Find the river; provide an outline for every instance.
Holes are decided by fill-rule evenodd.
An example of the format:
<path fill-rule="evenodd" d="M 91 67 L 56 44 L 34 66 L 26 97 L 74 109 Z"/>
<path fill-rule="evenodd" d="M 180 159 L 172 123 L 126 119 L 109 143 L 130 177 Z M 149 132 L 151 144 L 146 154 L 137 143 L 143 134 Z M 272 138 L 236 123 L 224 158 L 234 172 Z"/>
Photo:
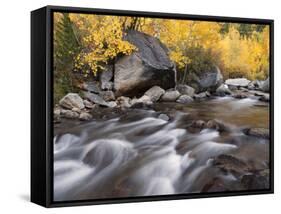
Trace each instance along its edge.
<path fill-rule="evenodd" d="M 213 165 L 214 158 L 222 154 L 230 154 L 244 161 L 256 169 L 268 169 L 269 159 L 269 143 L 267 139 L 248 136 L 241 131 L 243 127 L 252 127 L 269 128 L 269 104 L 251 98 L 241 99 L 235 99 L 231 97 L 220 97 L 213 99 L 194 102 L 190 104 L 164 103 L 158 103 L 149 109 L 131 109 L 119 114 L 114 114 L 108 118 L 95 119 L 91 121 L 76 123 L 69 121 L 55 128 L 54 145 L 54 200 L 56 201 L 145 196 L 220 191 L 233 191 L 244 190 L 238 181 L 239 177 L 234 173 L 222 171 Z M 198 119 L 206 121 L 213 119 L 218 119 L 232 126 L 231 131 L 225 132 L 205 128 L 198 131 L 189 129 L 191 122 Z M 209 188 L 210 184 L 218 178 L 223 183 L 223 188 Z M 169 122 L 158 117 L 161 112 L 169 116 Z"/>

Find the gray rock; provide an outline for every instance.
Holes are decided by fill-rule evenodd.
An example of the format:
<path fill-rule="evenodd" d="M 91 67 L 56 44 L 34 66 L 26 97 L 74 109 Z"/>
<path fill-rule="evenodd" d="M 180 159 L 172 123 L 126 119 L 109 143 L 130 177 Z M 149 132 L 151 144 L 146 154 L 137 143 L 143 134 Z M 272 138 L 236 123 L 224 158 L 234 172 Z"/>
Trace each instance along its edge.
<path fill-rule="evenodd" d="M 98 95 L 93 93 L 87 92 L 85 92 L 83 93 L 84 97 L 85 98 L 91 101 L 92 102 L 102 106 L 111 107 L 111 105 Z"/>
<path fill-rule="evenodd" d="M 107 101 L 108 107 L 113 108 L 117 106 L 117 103 L 114 101 L 109 101 L 108 103 Z"/>
<path fill-rule="evenodd" d="M 162 95 L 161 100 L 161 101 L 166 102 L 174 102 L 182 95 L 178 92 L 180 91 L 174 90 L 168 90 Z"/>
<path fill-rule="evenodd" d="M 223 77 L 220 70 L 217 66 L 212 66 L 206 71 L 199 71 L 195 73 L 195 72 L 190 73 L 187 78 L 186 83 L 191 86 L 196 90 L 196 93 L 202 92 L 208 90 L 214 91 L 215 89 L 223 83 Z"/>
<path fill-rule="evenodd" d="M 113 65 L 108 65 L 105 70 L 101 72 L 99 80 L 100 80 L 101 85 L 101 89 L 104 90 L 112 90 L 113 84 L 111 81 L 113 77 Z"/>
<path fill-rule="evenodd" d="M 65 118 L 71 119 L 75 119 L 79 118 L 79 113 L 71 111 L 72 110 L 68 110 L 62 109 L 61 112 L 61 116 Z"/>
<path fill-rule="evenodd" d="M 153 86 L 153 87 L 146 91 L 144 95 L 148 96 L 151 101 L 154 102 L 158 101 L 160 98 L 165 92 L 165 90 L 158 86 Z"/>
<path fill-rule="evenodd" d="M 195 89 L 187 85 L 181 84 L 180 84 L 176 86 L 176 90 L 177 90 L 183 95 L 187 95 L 191 97 L 194 95 L 195 91 Z"/>
<path fill-rule="evenodd" d="M 79 115 L 79 119 L 83 121 L 87 121 L 91 119 L 92 119 L 92 115 L 86 112 L 83 112 Z"/>
<path fill-rule="evenodd" d="M 216 94 L 219 96 L 223 96 L 232 94 L 231 90 L 229 89 L 227 85 L 223 84 L 216 89 Z"/>
<path fill-rule="evenodd" d="M 130 55 L 119 58 L 115 64 L 114 75 L 114 88 L 117 96 L 124 95 L 129 96 L 133 96 L 141 94 L 153 86 L 157 85 L 165 89 L 175 87 L 176 79 L 176 73 L 174 63 L 170 59 L 168 53 L 168 49 L 161 43 L 159 39 L 141 32 L 131 30 L 126 32 L 124 39 L 134 45 L 138 49 Z"/>
<path fill-rule="evenodd" d="M 101 91 L 100 87 L 99 82 L 93 81 L 89 82 L 84 82 L 82 85 L 82 89 L 86 91 L 88 91 L 94 93 L 99 93 Z"/>
<path fill-rule="evenodd" d="M 81 109 L 75 107 L 71 109 L 73 112 L 81 113 Z"/>
<path fill-rule="evenodd" d="M 268 86 L 270 86 L 269 79 L 268 77 L 265 81 L 264 80 L 260 87 L 261 90 L 265 92 L 269 92 L 270 91 L 270 87 Z"/>
<path fill-rule="evenodd" d="M 175 101 L 182 104 L 186 104 L 191 102 L 194 101 L 193 98 L 188 95 L 182 95 Z"/>
<path fill-rule="evenodd" d="M 53 118 L 54 116 L 54 121 L 59 121 L 60 119 L 61 109 L 56 107 L 55 109 L 54 107 Z"/>
<path fill-rule="evenodd" d="M 238 87 L 247 87 L 250 82 L 248 79 L 244 78 L 235 78 L 233 79 L 227 79 L 225 82 L 225 84 Z"/>
<path fill-rule="evenodd" d="M 215 119 L 211 120 L 210 120 L 207 122 L 205 127 L 210 129 L 214 129 L 220 132 L 230 132 L 235 128 L 229 124 L 225 123 L 222 121 Z"/>
<path fill-rule="evenodd" d="M 245 93 L 241 92 L 237 92 L 237 93 L 232 94 L 232 98 L 233 97 L 237 99 L 243 99 L 248 97 L 249 96 Z"/>
<path fill-rule="evenodd" d="M 123 107 L 127 108 L 131 107 L 131 99 L 129 97 L 121 96 L 116 99 L 117 104 L 119 107 Z"/>
<path fill-rule="evenodd" d="M 86 108 L 91 109 L 95 107 L 95 105 L 89 101 L 87 100 L 83 100 L 83 102 Z"/>
<path fill-rule="evenodd" d="M 145 105 L 151 105 L 154 103 L 152 102 L 150 97 L 146 95 L 144 95 L 138 99 L 135 98 L 131 100 L 131 104 L 134 105 L 140 103 L 141 103 Z"/>
<path fill-rule="evenodd" d="M 270 135 L 269 133 L 269 129 L 261 128 L 251 128 L 243 130 L 244 133 L 248 135 L 257 137 L 262 138 L 269 139 Z"/>
<path fill-rule="evenodd" d="M 82 109 L 85 107 L 83 101 L 83 100 L 78 94 L 74 93 L 68 93 L 67 95 L 62 98 L 59 102 L 59 104 L 63 107 L 67 109 L 77 108 Z"/>
<path fill-rule="evenodd" d="M 202 92 L 198 94 L 193 95 L 195 96 L 193 97 L 197 100 L 206 99 L 204 98 L 210 97 L 210 93 L 208 92 Z"/>
<path fill-rule="evenodd" d="M 263 82 L 258 80 L 253 80 L 255 81 L 251 81 L 248 85 L 248 89 L 251 90 L 260 90 Z"/>
<path fill-rule="evenodd" d="M 111 101 L 115 100 L 115 96 L 113 92 L 114 91 L 102 91 L 98 94 L 106 101 Z"/>
<path fill-rule="evenodd" d="M 264 94 L 266 95 L 262 95 L 259 99 L 261 101 L 265 102 L 269 102 L 270 100 L 270 95 L 268 94 Z"/>
<path fill-rule="evenodd" d="M 168 115 L 164 114 L 161 114 L 157 117 L 160 119 L 167 121 L 169 121 L 170 117 L 169 119 Z"/>
<path fill-rule="evenodd" d="M 256 174 L 249 174 L 243 175 L 242 180 L 241 178 L 241 183 L 242 183 L 246 190 L 256 190 L 263 189 L 261 190 L 268 189 L 269 187 L 269 183 L 270 185 L 269 178 L 269 171 L 267 170 L 268 171 L 266 175 L 264 172 L 264 175 Z M 265 169 L 264 171 L 266 171 Z"/>
<path fill-rule="evenodd" d="M 237 175 L 239 175 L 247 173 L 250 169 L 250 168 L 247 163 L 240 159 L 232 155 L 229 155 L 223 154 L 221 155 L 220 155 L 214 159 L 213 164 L 215 166 L 226 172 L 233 173 L 234 173 Z"/>
<path fill-rule="evenodd" d="M 202 120 L 196 120 L 191 123 L 191 127 L 196 128 L 202 129 L 205 128 L 206 122 Z"/>

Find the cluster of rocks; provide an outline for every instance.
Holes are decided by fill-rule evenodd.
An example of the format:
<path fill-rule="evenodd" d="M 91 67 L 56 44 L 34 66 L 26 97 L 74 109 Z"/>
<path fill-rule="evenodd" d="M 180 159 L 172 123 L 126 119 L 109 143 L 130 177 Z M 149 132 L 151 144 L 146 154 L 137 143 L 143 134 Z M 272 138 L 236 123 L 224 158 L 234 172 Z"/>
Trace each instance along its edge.
<path fill-rule="evenodd" d="M 255 96 L 256 97 L 261 101 L 265 102 L 269 102 L 270 101 L 270 97 L 269 92 L 270 91 L 269 84 L 269 78 L 263 81 L 257 80 L 251 81 L 245 78 L 236 78 L 234 79 L 228 79 L 216 89 L 215 94 L 215 95 L 220 96 L 230 95 L 231 96 L 238 99 L 242 99 Z"/>

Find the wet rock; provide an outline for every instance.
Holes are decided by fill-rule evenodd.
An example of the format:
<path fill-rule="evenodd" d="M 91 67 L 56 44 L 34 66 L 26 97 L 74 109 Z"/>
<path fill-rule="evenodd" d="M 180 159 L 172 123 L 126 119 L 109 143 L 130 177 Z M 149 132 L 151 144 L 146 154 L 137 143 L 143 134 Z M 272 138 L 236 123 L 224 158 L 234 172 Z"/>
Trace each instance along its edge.
<path fill-rule="evenodd" d="M 96 94 L 88 92 L 85 92 L 83 93 L 84 97 L 85 98 L 91 101 L 92 102 L 102 106 L 111 107 L 111 105 L 103 99 L 103 98 Z"/>
<path fill-rule="evenodd" d="M 223 154 L 221 155 L 220 155 L 214 159 L 213 164 L 215 166 L 226 172 L 234 173 L 235 175 L 239 176 L 239 175 L 247 173 L 250 169 L 250 168 L 247 163 L 240 159 L 232 155 L 229 155 Z"/>
<path fill-rule="evenodd" d="M 194 97 L 197 101 L 198 100 L 204 99 L 208 97 L 210 97 L 210 93 L 208 91 L 206 92 L 202 92 L 198 94 L 195 94 Z"/>
<path fill-rule="evenodd" d="M 114 76 L 114 85 L 115 91 L 117 96 L 123 95 L 124 96 L 136 96 L 143 93 L 150 88 L 157 85 L 165 89 L 175 87 L 176 79 L 176 72 L 174 63 L 169 58 L 168 50 L 165 45 L 161 43 L 159 39 L 144 33 L 132 30 L 130 30 L 125 33 L 124 39 L 134 45 L 138 49 L 129 55 L 120 57 L 115 63 Z"/>
<path fill-rule="evenodd" d="M 145 96 L 149 97 L 150 101 L 155 102 L 159 100 L 161 96 L 165 93 L 165 90 L 158 86 L 153 86 L 153 87 L 146 91 L 144 95 L 147 95 Z"/>
<path fill-rule="evenodd" d="M 101 89 L 104 90 L 112 90 L 113 86 L 113 82 L 111 82 L 111 81 L 113 77 L 113 65 L 108 65 L 105 70 L 101 72 L 99 80 L 100 80 L 101 85 Z"/>
<path fill-rule="evenodd" d="M 186 95 L 187 95 L 191 97 L 194 95 L 195 91 L 195 89 L 187 85 L 182 84 L 178 84 L 176 87 L 176 91 L 177 90 L 181 93 L 179 94 Z"/>
<path fill-rule="evenodd" d="M 229 132 L 234 129 L 233 128 L 230 124 L 227 124 L 219 120 L 215 119 L 214 120 L 210 120 L 206 123 L 205 127 L 210 129 L 214 129 L 220 132 Z"/>
<path fill-rule="evenodd" d="M 247 128 L 249 129 L 244 129 L 243 131 L 246 135 L 253 136 L 266 139 L 269 139 L 270 137 L 269 129 L 263 128 Z"/>
<path fill-rule="evenodd" d="M 83 121 L 87 121 L 91 119 L 92 119 L 92 115 L 86 112 L 83 112 L 79 115 L 79 119 Z"/>
<path fill-rule="evenodd" d="M 248 95 L 246 95 L 246 94 L 242 92 L 237 92 L 239 93 L 232 94 L 232 98 L 233 97 L 237 99 L 243 99 L 248 97 Z"/>
<path fill-rule="evenodd" d="M 95 105 L 91 102 L 87 100 L 83 100 L 83 102 L 86 108 L 91 109 L 95 107 Z"/>
<path fill-rule="evenodd" d="M 163 95 L 161 98 L 161 101 L 166 102 L 174 102 L 179 98 L 181 94 L 180 95 L 179 91 L 175 90 L 167 90 Z"/>
<path fill-rule="evenodd" d="M 67 109 L 77 108 L 82 109 L 85 107 L 83 101 L 83 100 L 78 94 L 74 93 L 68 93 L 67 95 L 62 98 L 59 102 L 59 104 L 63 107 Z"/>
<path fill-rule="evenodd" d="M 208 70 L 201 71 L 195 72 L 190 73 L 187 78 L 186 82 L 188 85 L 193 87 L 196 91 L 196 93 L 201 92 L 208 90 L 214 91 L 212 90 L 214 90 L 220 85 L 223 83 L 223 77 L 220 70 L 217 66 L 210 66 Z"/>
<path fill-rule="evenodd" d="M 233 93 L 231 91 L 226 84 L 223 84 L 219 86 L 216 90 L 216 95 L 221 96 L 229 95 Z"/>
<path fill-rule="evenodd" d="M 150 98 L 149 96 L 145 95 L 143 95 L 143 96 L 139 98 L 140 99 L 135 98 L 131 100 L 131 104 L 135 106 L 135 107 L 137 106 L 141 106 L 136 104 L 138 104 L 145 105 L 143 106 L 152 105 L 153 103 Z"/>
<path fill-rule="evenodd" d="M 250 190 L 267 189 L 269 189 L 269 171 L 264 169 L 262 174 L 247 174 L 242 177 L 241 182 L 245 188 L 245 189 Z"/>
<path fill-rule="evenodd" d="M 221 178 L 216 177 L 212 179 L 210 180 L 212 181 L 210 181 L 203 186 L 205 187 L 203 187 L 201 192 L 222 192 L 229 191 L 229 190 L 226 186 L 224 182 Z"/>
<path fill-rule="evenodd" d="M 250 82 L 248 79 L 244 78 L 235 78 L 233 79 L 227 79 L 225 82 L 225 84 L 238 87 L 247 87 Z"/>
<path fill-rule="evenodd" d="M 170 119 L 168 115 L 164 114 L 160 114 L 158 117 L 158 118 L 166 121 L 170 121 L 168 120 Z"/>
<path fill-rule="evenodd" d="M 102 91 L 98 94 L 106 101 L 111 101 L 115 100 L 115 96 L 113 92 L 114 91 Z"/>
<path fill-rule="evenodd" d="M 264 94 L 266 95 L 262 95 L 259 99 L 261 101 L 266 102 L 270 102 L 270 95 L 268 94 Z"/>
<path fill-rule="evenodd" d="M 205 128 L 206 122 L 202 120 L 196 120 L 192 122 L 191 125 L 192 128 L 197 128 L 201 129 Z"/>
<path fill-rule="evenodd" d="M 182 104 L 186 104 L 194 101 L 193 98 L 188 95 L 182 95 L 175 101 Z"/>
<path fill-rule="evenodd" d="M 255 81 L 251 81 L 248 85 L 248 89 L 251 90 L 260 90 L 263 82 L 258 80 L 253 80 Z"/>
<path fill-rule="evenodd" d="M 96 93 L 98 94 L 101 90 L 100 87 L 99 82 L 95 81 L 90 81 L 92 82 L 84 82 L 82 85 L 82 89 L 89 92 Z"/>
<path fill-rule="evenodd" d="M 265 81 L 263 81 L 260 87 L 261 90 L 265 92 L 269 92 L 270 91 L 270 87 L 268 86 L 270 86 L 269 79 L 268 77 Z"/>
<path fill-rule="evenodd" d="M 61 112 L 61 116 L 65 118 L 71 119 L 75 119 L 79 118 L 79 113 L 69 110 L 62 109 Z"/>
<path fill-rule="evenodd" d="M 129 97 L 121 96 L 119 97 L 118 97 L 116 101 L 118 106 L 120 107 L 127 108 L 131 107 L 131 99 Z"/>

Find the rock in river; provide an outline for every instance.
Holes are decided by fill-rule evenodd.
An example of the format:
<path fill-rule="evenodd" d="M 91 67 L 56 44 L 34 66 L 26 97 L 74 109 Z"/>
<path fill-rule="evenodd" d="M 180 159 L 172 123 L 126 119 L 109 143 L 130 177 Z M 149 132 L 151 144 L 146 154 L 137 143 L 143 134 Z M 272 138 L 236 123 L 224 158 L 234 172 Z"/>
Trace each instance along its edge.
<path fill-rule="evenodd" d="M 222 96 L 229 95 L 232 93 L 230 89 L 229 89 L 227 85 L 223 84 L 216 89 L 216 93 L 218 96 Z"/>
<path fill-rule="evenodd" d="M 243 87 L 247 87 L 250 82 L 248 79 L 244 78 L 235 78 L 233 79 L 228 79 L 225 81 L 225 85 L 226 84 L 230 86 Z"/>
<path fill-rule="evenodd" d="M 269 134 L 269 129 L 261 128 L 248 128 L 250 129 L 246 129 L 245 128 L 244 133 L 248 135 L 262 138 L 269 139 L 270 135 Z"/>
<path fill-rule="evenodd" d="M 115 64 L 114 73 L 114 88 L 117 96 L 123 95 L 130 96 L 140 95 L 153 86 L 157 85 L 165 89 L 175 87 L 176 79 L 176 72 L 174 63 L 170 59 L 168 54 L 168 50 L 165 45 L 161 43 L 159 39 L 141 32 L 130 30 L 126 32 L 124 39 L 134 45 L 138 49 L 131 54 L 127 56 L 123 56 L 118 59 Z"/>
<path fill-rule="evenodd" d="M 180 95 L 179 91 L 175 90 L 167 90 L 161 98 L 161 101 L 168 102 L 174 102 L 179 98 L 181 94 Z"/>
<path fill-rule="evenodd" d="M 183 95 L 187 95 L 191 97 L 194 95 L 195 91 L 195 89 L 187 85 L 183 84 L 179 84 L 176 86 L 176 90 L 177 90 Z"/>
<path fill-rule="evenodd" d="M 67 95 L 62 98 L 59 102 L 59 104 L 63 107 L 67 109 L 77 108 L 82 109 L 85 107 L 83 101 L 83 100 L 78 94 L 74 93 L 68 93 Z"/>
<path fill-rule="evenodd" d="M 193 98 L 187 95 L 182 95 L 175 101 L 182 104 L 186 104 L 192 102 L 193 100 Z"/>
<path fill-rule="evenodd" d="M 153 86 L 153 87 L 146 91 L 144 95 L 148 96 L 151 101 L 154 102 L 158 101 L 160 98 L 165 92 L 165 90 L 158 86 Z"/>

